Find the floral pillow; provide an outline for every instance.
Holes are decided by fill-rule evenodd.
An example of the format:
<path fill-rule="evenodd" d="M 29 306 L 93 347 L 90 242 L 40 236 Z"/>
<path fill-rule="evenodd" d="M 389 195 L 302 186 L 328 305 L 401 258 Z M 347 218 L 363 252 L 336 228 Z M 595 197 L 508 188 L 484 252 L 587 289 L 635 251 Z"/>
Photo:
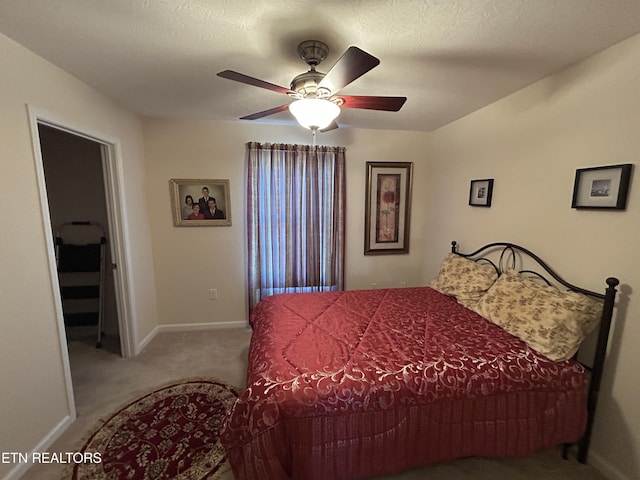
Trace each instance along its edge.
<path fill-rule="evenodd" d="M 437 275 L 430 283 L 429 286 L 443 294 L 455 297 L 459 303 L 468 308 L 473 307 L 497 279 L 498 275 L 496 271 L 491 265 L 478 263 L 461 256 L 450 252 L 445 258 Z"/>
<path fill-rule="evenodd" d="M 506 270 L 473 309 L 484 317 L 525 342 L 532 348 L 553 361 L 559 361 L 571 358 L 577 351 L 581 343 L 597 324 L 602 315 L 602 304 L 594 299 L 579 293 L 562 291 L 550 286 L 540 284 L 512 270 Z"/>

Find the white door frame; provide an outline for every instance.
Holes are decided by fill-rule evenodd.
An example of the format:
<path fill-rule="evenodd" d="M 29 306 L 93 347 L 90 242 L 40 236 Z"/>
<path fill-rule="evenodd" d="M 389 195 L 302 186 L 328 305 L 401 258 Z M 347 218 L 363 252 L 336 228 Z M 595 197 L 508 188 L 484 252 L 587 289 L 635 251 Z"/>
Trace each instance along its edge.
<path fill-rule="evenodd" d="M 39 192 L 51 280 L 53 287 L 59 337 L 65 370 L 65 377 L 72 416 L 75 420 L 75 408 L 61 299 L 57 272 L 53 234 L 49 209 L 38 125 L 43 124 L 101 144 L 102 167 L 104 176 L 108 225 L 111 239 L 109 243 L 113 265 L 114 285 L 122 357 L 130 357 L 135 355 L 135 331 L 132 324 L 130 269 L 125 217 L 124 204 L 124 194 L 122 164 L 120 141 L 103 134 L 88 131 L 50 113 L 27 105 L 34 154 L 38 188 Z"/>

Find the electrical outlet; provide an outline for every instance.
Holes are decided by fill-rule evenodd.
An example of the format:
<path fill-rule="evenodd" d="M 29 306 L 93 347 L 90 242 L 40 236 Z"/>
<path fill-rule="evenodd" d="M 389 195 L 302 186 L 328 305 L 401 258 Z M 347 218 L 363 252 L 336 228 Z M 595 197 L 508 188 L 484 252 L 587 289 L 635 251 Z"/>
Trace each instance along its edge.
<path fill-rule="evenodd" d="M 407 282 L 405 281 L 401 281 L 400 283 L 400 287 L 402 288 L 406 288 L 407 286 Z"/>
<path fill-rule="evenodd" d="M 209 289 L 209 299 L 212 300 L 217 300 L 218 296 L 218 294 L 217 289 Z"/>
<path fill-rule="evenodd" d="M 375 282 L 374 282 L 370 283 L 371 290 L 372 289 L 377 289 L 377 283 Z"/>

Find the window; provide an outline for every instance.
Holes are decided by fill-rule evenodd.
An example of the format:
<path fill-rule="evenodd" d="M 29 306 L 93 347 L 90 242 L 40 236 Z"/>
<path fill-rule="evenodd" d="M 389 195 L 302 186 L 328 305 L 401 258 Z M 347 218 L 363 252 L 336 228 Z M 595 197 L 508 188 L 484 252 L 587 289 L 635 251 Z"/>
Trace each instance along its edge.
<path fill-rule="evenodd" d="M 251 310 L 263 297 L 279 293 L 342 290 L 344 286 L 345 215 L 345 149 L 341 147 L 318 147 L 277 144 L 261 144 L 253 142 L 247 144 L 248 166 L 248 199 L 247 203 L 249 304 Z"/>

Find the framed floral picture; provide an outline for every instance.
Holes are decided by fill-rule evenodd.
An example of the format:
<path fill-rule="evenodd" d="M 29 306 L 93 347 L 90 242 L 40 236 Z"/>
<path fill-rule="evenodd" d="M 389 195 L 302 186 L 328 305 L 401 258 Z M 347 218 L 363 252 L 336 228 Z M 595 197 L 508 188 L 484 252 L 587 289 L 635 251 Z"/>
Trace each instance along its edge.
<path fill-rule="evenodd" d="M 364 255 L 393 254 L 409 253 L 410 212 L 411 208 L 412 178 L 413 163 L 409 162 L 367 162 L 367 179 L 365 203 L 365 242 Z"/>
<path fill-rule="evenodd" d="M 171 202 L 173 215 L 174 226 L 231 226 L 231 217 L 229 180 L 211 179 L 170 179 Z"/>

